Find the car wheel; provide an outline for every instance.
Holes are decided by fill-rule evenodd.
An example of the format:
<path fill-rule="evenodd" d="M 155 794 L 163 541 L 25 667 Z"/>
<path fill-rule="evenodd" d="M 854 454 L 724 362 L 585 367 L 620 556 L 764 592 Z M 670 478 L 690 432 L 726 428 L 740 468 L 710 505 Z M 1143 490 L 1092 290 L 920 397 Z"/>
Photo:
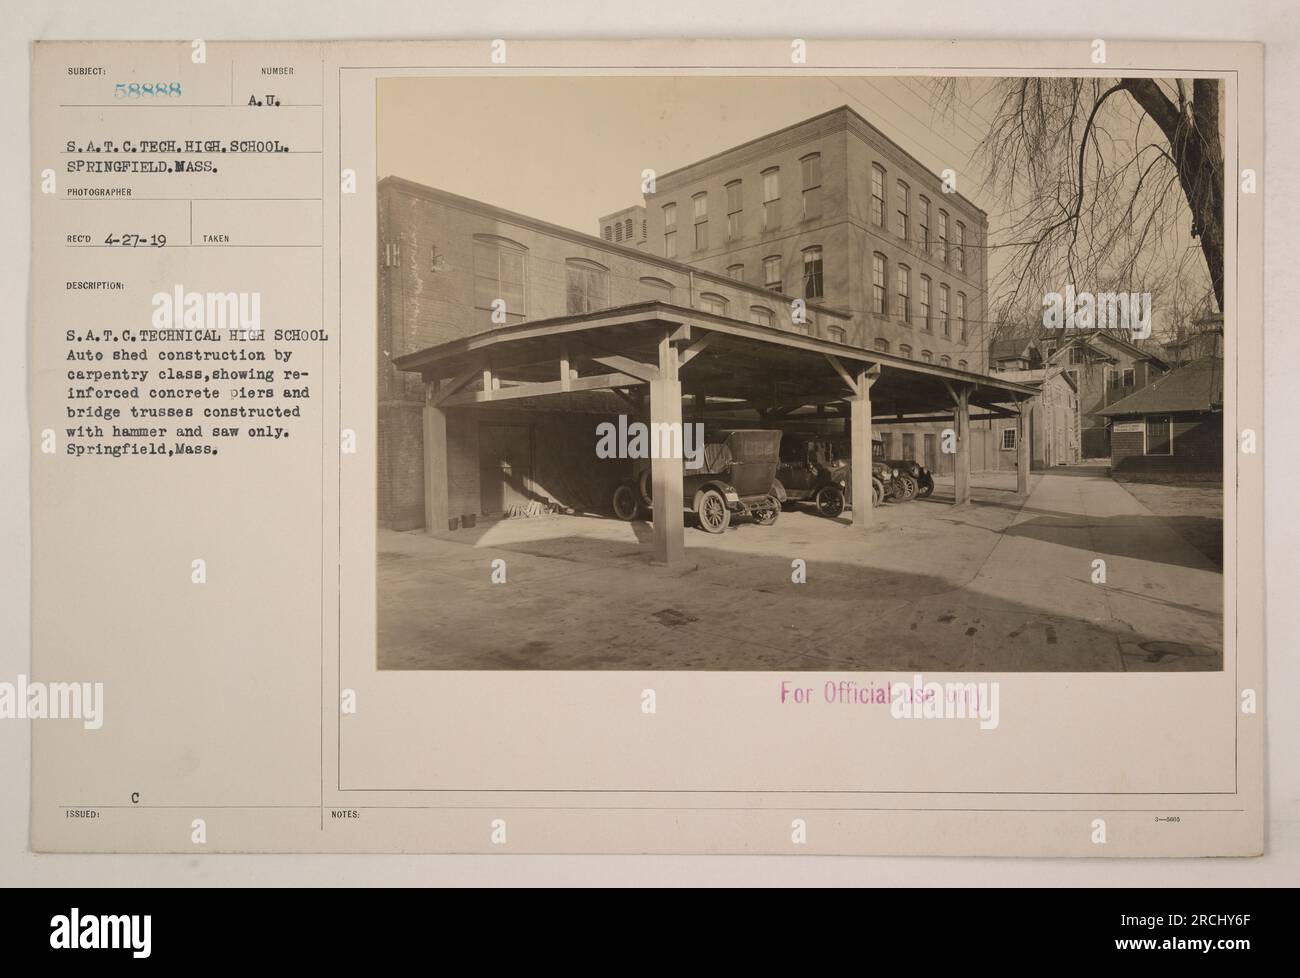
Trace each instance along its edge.
<path fill-rule="evenodd" d="M 818 492 L 815 498 L 816 507 L 819 515 L 829 518 L 835 518 L 841 515 L 845 508 L 845 500 L 843 492 L 838 486 L 823 486 Z"/>
<path fill-rule="evenodd" d="M 618 519 L 629 522 L 635 520 L 639 514 L 640 507 L 635 488 L 630 483 L 621 483 L 615 488 L 612 499 L 612 506 L 614 514 Z"/>
<path fill-rule="evenodd" d="M 753 510 L 753 519 L 758 525 L 771 526 L 777 521 L 781 511 L 781 505 L 776 496 L 770 495 Z"/>
<path fill-rule="evenodd" d="M 645 468 L 639 475 L 637 481 L 637 492 L 641 506 L 648 510 L 652 509 L 652 493 L 651 473 L 650 468 Z"/>
<path fill-rule="evenodd" d="M 885 493 L 883 484 L 878 479 L 872 479 L 872 502 L 873 508 L 881 506 L 885 499 Z"/>
<path fill-rule="evenodd" d="M 925 498 L 930 496 L 934 490 L 934 482 L 932 477 L 926 477 L 920 484 L 918 495 L 919 498 Z"/>
<path fill-rule="evenodd" d="M 724 532 L 730 523 L 731 514 L 721 493 L 716 490 L 711 489 L 703 492 L 700 497 L 696 512 L 701 528 L 715 534 Z"/>
<path fill-rule="evenodd" d="M 919 490 L 919 485 L 916 479 L 909 475 L 900 475 L 898 480 L 899 484 L 899 495 L 900 501 L 906 502 L 915 498 Z"/>

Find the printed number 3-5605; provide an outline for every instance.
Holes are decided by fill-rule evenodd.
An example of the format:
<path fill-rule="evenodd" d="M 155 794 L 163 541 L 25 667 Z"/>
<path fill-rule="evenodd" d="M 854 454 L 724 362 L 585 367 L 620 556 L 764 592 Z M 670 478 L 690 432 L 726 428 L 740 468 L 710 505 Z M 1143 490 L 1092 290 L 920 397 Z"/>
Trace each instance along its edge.
<path fill-rule="evenodd" d="M 129 98 L 156 97 L 162 96 L 177 97 L 182 96 L 182 86 L 180 82 L 165 83 L 117 83 L 115 86 L 114 99 Z"/>

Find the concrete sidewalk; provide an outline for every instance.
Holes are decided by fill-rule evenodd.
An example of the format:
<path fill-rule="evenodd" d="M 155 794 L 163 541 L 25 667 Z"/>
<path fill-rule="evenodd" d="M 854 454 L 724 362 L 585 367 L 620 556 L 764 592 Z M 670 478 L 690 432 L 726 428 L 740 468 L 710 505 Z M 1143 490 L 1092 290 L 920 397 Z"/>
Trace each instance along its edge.
<path fill-rule="evenodd" d="M 686 568 L 653 568 L 648 559 L 649 525 L 573 515 L 498 521 L 440 536 L 379 531 L 379 667 L 387 669 L 588 669 L 1100 671 L 1222 668 L 1222 577 L 1210 562 L 1100 470 L 1069 469 L 1034 475 L 1025 504 L 1014 493 L 1014 475 L 976 476 L 973 504 L 956 510 L 949 503 L 952 487 L 940 484 L 931 499 L 881 507 L 872 530 L 863 532 L 805 511 L 785 513 L 770 529 L 742 523 L 719 536 L 688 530 Z M 491 563 L 504 558 L 508 583 L 491 584 Z M 791 583 L 791 561 L 806 561 L 807 584 Z M 1092 582 L 1095 559 L 1105 560 L 1106 583 Z"/>

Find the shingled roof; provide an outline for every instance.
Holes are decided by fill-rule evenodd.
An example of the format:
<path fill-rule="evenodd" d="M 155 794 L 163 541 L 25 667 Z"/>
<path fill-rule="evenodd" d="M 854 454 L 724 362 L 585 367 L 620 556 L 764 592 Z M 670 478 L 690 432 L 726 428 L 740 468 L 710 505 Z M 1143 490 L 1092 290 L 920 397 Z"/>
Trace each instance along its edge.
<path fill-rule="evenodd" d="M 1206 357 L 1187 364 L 1159 377 L 1151 383 L 1132 394 L 1095 412 L 1105 416 L 1113 416 L 1216 411 L 1223 407 L 1223 361 L 1215 357 Z"/>

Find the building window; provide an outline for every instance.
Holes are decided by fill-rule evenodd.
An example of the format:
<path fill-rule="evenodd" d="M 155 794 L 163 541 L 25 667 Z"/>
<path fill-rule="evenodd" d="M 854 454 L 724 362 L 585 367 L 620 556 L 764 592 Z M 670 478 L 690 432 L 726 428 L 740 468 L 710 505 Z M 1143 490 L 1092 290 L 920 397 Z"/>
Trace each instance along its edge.
<path fill-rule="evenodd" d="M 609 307 L 609 270 L 596 262 L 584 259 L 566 259 L 567 299 L 567 314 L 585 313 Z"/>
<path fill-rule="evenodd" d="M 727 241 L 735 240 L 741 237 L 743 233 L 742 224 L 743 208 L 742 183 L 739 179 L 726 184 L 727 222 Z"/>
<path fill-rule="evenodd" d="M 948 260 L 948 216 L 947 212 L 941 209 L 938 216 L 938 256 L 940 261 L 947 266 Z"/>
<path fill-rule="evenodd" d="M 905 344 L 899 346 L 899 354 L 907 359 L 912 359 L 912 346 Z"/>
<path fill-rule="evenodd" d="M 1130 367 L 1131 368 L 1124 368 L 1122 372 L 1122 383 L 1124 387 L 1133 387 L 1135 384 L 1135 369 Z"/>
<path fill-rule="evenodd" d="M 965 225 L 961 222 L 956 222 L 955 228 L 956 234 L 956 240 L 954 258 L 954 263 L 957 271 L 961 272 L 965 272 Z"/>
<path fill-rule="evenodd" d="M 933 363 L 934 359 L 933 353 L 928 350 L 922 350 L 921 359 L 924 363 L 931 364 Z"/>
<path fill-rule="evenodd" d="M 823 274 L 822 251 L 821 247 L 811 247 L 803 250 L 803 282 L 805 299 L 818 299 L 824 297 L 823 284 Z"/>
<path fill-rule="evenodd" d="M 1001 430 L 1001 450 L 1006 451 L 1013 451 L 1016 447 L 1016 427 L 1006 427 Z"/>
<path fill-rule="evenodd" d="M 675 258 L 678 254 L 676 233 L 677 229 L 677 206 L 674 202 L 663 206 L 664 226 L 664 236 L 665 258 Z"/>
<path fill-rule="evenodd" d="M 887 308 L 886 295 L 886 258 L 881 254 L 876 252 L 873 256 L 872 273 L 873 312 L 877 315 L 884 316 Z"/>
<path fill-rule="evenodd" d="M 527 263 L 525 247 L 508 239 L 485 236 L 476 236 L 473 243 L 473 263 L 475 287 L 475 305 L 479 324 L 487 327 L 504 324 L 498 318 L 503 314 L 505 323 L 518 322 L 526 318 L 527 288 L 526 277 Z"/>
<path fill-rule="evenodd" d="M 612 241 L 613 234 L 612 233 L 612 225 L 604 225 L 602 229 L 602 237 L 607 241 Z"/>
<path fill-rule="evenodd" d="M 950 293 L 949 286 L 945 284 L 941 284 L 939 290 L 939 316 L 942 334 L 946 338 L 950 338 L 951 332 L 949 304 L 949 299 Z"/>
<path fill-rule="evenodd" d="M 779 168 L 773 167 L 762 172 L 763 208 L 763 230 L 770 230 L 780 227 L 780 177 Z"/>
<path fill-rule="evenodd" d="M 827 326 L 827 339 L 835 343 L 846 344 L 846 332 L 842 327 L 836 326 Z"/>
<path fill-rule="evenodd" d="M 774 312 L 766 307 L 754 305 L 750 307 L 749 320 L 751 323 L 770 327 L 774 325 Z"/>
<path fill-rule="evenodd" d="M 968 362 L 964 359 L 958 361 L 958 368 L 963 371 L 966 371 L 968 368 Z"/>
<path fill-rule="evenodd" d="M 889 341 L 883 338 L 876 338 L 874 342 L 875 351 L 888 353 L 890 349 Z"/>
<path fill-rule="evenodd" d="M 811 154 L 801 159 L 803 219 L 807 220 L 820 216 L 821 210 L 821 191 L 822 179 L 820 154 Z"/>
<path fill-rule="evenodd" d="M 930 250 L 930 200 L 922 195 L 919 199 L 919 243 L 922 250 L 928 254 Z"/>
<path fill-rule="evenodd" d="M 780 256 L 768 256 L 763 259 L 765 288 L 779 293 L 783 291 L 782 263 Z"/>
<path fill-rule="evenodd" d="M 910 192 L 909 184 L 899 179 L 896 185 L 897 200 L 896 223 L 896 233 L 899 238 L 907 240 L 909 233 L 909 210 L 910 204 L 909 200 Z"/>
<path fill-rule="evenodd" d="M 700 308 L 705 311 L 720 316 L 725 316 L 727 310 L 728 300 L 723 296 L 711 293 L 702 293 L 699 298 L 700 300 Z"/>
<path fill-rule="evenodd" d="M 708 246 L 708 203 L 707 192 L 703 192 L 693 196 L 692 201 L 694 229 L 694 250 L 706 250 Z"/>
<path fill-rule="evenodd" d="M 1145 455 L 1172 455 L 1172 419 L 1170 415 L 1161 415 L 1157 416 L 1149 416 L 1145 419 L 1146 435 L 1146 442 Z"/>
<path fill-rule="evenodd" d="M 727 267 L 726 272 L 728 277 L 735 280 L 743 280 L 744 276 L 744 264 L 734 264 Z"/>
<path fill-rule="evenodd" d="M 931 315 L 931 294 L 932 282 L 928 275 L 920 275 L 920 311 L 923 329 L 930 332 L 932 328 Z"/>
<path fill-rule="evenodd" d="M 672 301 L 675 287 L 670 283 L 664 280 L 652 277 L 641 277 L 640 282 L 646 295 L 653 299 L 668 302 Z"/>
<path fill-rule="evenodd" d="M 956 295 L 956 315 L 958 323 L 959 337 L 959 341 L 964 342 L 967 340 L 966 299 L 965 293 L 959 292 Z"/>
<path fill-rule="evenodd" d="M 885 172 L 883 168 L 877 164 L 872 164 L 872 221 L 877 226 L 884 227 L 885 200 L 884 193 Z"/>
<path fill-rule="evenodd" d="M 898 302 L 898 312 L 903 323 L 911 324 L 910 285 L 910 267 L 899 263 L 896 273 L 896 287 Z"/>
<path fill-rule="evenodd" d="M 940 365 L 945 368 L 951 368 L 951 358 L 947 355 L 942 355 L 940 358 Z"/>
<path fill-rule="evenodd" d="M 1069 355 L 1069 363 L 1072 365 L 1082 364 L 1086 362 L 1086 357 L 1081 347 L 1075 345 L 1070 348 Z"/>

